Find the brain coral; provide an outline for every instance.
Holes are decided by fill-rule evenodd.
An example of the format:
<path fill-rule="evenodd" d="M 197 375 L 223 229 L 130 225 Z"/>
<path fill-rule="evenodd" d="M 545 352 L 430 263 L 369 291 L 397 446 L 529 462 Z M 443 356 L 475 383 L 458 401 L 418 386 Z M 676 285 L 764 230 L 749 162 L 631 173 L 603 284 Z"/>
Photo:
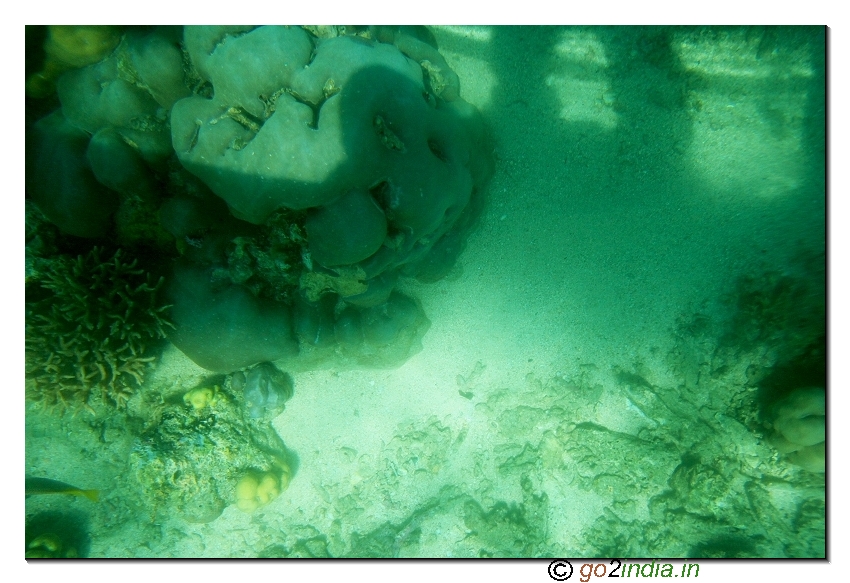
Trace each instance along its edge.
<path fill-rule="evenodd" d="M 309 34 L 299 28 L 263 27 L 233 36 L 216 27 L 187 28 L 187 46 L 203 45 L 204 49 L 189 53 L 212 88 L 213 97 L 192 96 L 176 102 L 171 114 L 173 146 L 182 164 L 227 202 L 234 215 L 251 223 L 264 223 L 274 210 L 318 208 L 308 226 L 327 265 L 356 262 L 377 251 L 388 232 L 404 239 L 393 244 L 410 247 L 429 235 L 434 239 L 448 230 L 467 203 L 474 187 L 485 179 L 489 160 L 477 111 L 462 100 L 443 101 L 429 91 L 420 65 L 392 45 L 351 37 L 338 37 L 313 43 Z M 368 242 L 360 253 L 346 254 L 346 244 L 338 258 L 330 250 L 345 237 L 337 231 L 362 230 L 351 238 Z M 213 35 L 202 43 L 194 37 L 206 34 Z M 351 218 L 362 218 L 366 228 Z"/>

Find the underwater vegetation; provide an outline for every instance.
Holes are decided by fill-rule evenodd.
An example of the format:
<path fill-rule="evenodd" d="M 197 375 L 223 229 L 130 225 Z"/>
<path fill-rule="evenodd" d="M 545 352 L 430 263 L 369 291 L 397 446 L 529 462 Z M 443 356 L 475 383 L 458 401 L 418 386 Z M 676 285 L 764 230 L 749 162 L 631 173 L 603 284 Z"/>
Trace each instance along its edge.
<path fill-rule="evenodd" d="M 170 326 L 160 292 L 163 282 L 137 266 L 137 260 L 126 260 L 120 248 L 110 255 L 102 248 L 97 247 L 76 257 L 61 256 L 42 262 L 42 268 L 26 282 L 26 373 L 28 398 L 47 408 L 57 407 L 64 409 L 90 408 L 94 401 L 122 407 L 143 382 L 146 368 L 155 359 L 154 350 L 158 341 L 165 337 L 165 329 Z"/>

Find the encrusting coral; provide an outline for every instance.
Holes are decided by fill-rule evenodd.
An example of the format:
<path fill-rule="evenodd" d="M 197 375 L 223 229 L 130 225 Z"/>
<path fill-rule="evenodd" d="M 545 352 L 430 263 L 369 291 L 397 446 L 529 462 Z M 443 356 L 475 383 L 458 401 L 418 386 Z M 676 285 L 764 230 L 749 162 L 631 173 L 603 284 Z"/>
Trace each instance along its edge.
<path fill-rule="evenodd" d="M 231 392 L 227 384 L 218 385 L 219 377 L 212 377 L 186 392 L 164 395 L 156 413 L 146 422 L 147 426 L 135 441 L 129 457 L 129 467 L 138 495 L 155 515 L 159 512 L 180 517 L 190 523 L 207 523 L 217 519 L 228 505 L 233 504 L 245 512 L 252 512 L 268 504 L 286 490 L 294 473 L 294 458 L 269 422 L 250 418 L 240 394 Z"/>
<path fill-rule="evenodd" d="M 163 315 L 169 306 L 162 305 L 158 293 L 163 282 L 137 266 L 137 260 L 127 260 L 120 249 L 107 259 L 102 259 L 103 249 L 95 247 L 88 253 L 74 258 L 62 256 L 44 263 L 44 267 L 26 283 L 26 369 L 28 398 L 48 408 L 91 408 L 92 397 L 97 396 L 110 405 L 123 406 L 142 382 L 147 364 L 155 359 L 151 350 L 156 342 L 165 336 L 164 327 L 172 325 Z"/>

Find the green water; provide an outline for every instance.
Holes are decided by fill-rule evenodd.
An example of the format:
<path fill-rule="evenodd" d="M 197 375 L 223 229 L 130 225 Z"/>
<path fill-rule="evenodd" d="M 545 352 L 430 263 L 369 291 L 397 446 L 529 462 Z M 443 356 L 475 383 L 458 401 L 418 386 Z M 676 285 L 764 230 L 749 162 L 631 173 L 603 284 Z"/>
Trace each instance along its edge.
<path fill-rule="evenodd" d="M 825 556 L 825 147 L 824 30 L 819 27 L 488 27 L 409 29 L 232 30 L 227 33 L 144 28 L 89 32 L 107 47 L 83 68 L 55 47 L 64 31 L 27 30 L 27 358 L 26 473 L 100 491 L 100 502 L 61 494 L 26 498 L 26 542 L 33 552 L 46 548 L 35 537 L 53 533 L 62 543 L 53 554 L 104 557 L 546 557 L 800 558 Z M 45 66 L 58 53 L 65 55 L 58 75 Z"/>

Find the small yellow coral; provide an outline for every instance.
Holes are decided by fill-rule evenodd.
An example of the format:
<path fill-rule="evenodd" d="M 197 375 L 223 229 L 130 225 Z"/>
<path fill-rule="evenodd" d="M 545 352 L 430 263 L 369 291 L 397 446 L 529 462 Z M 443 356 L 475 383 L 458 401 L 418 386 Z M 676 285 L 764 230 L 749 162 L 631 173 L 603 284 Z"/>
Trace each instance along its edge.
<path fill-rule="evenodd" d="M 220 400 L 219 389 L 218 385 L 211 387 L 201 387 L 190 390 L 183 396 L 183 400 L 186 405 L 191 405 L 196 411 L 208 406 L 213 406 Z"/>
<path fill-rule="evenodd" d="M 259 503 L 257 499 L 257 490 L 259 483 L 256 477 L 252 474 L 247 474 L 240 479 L 236 486 L 236 504 L 238 508 L 244 512 L 253 512 L 259 507 Z"/>
<path fill-rule="evenodd" d="M 61 25 L 50 25 L 44 46 L 45 58 L 43 70 L 33 75 L 27 80 L 26 91 L 28 96 L 39 98 L 49 96 L 55 89 L 55 82 L 61 74 L 68 70 L 78 68 L 98 62 L 113 51 L 121 39 L 122 28 L 115 26 Z"/>
<path fill-rule="evenodd" d="M 114 26 L 84 25 L 50 25 L 48 29 L 48 37 L 44 46 L 46 54 L 69 67 L 79 68 L 99 61 L 111 53 L 120 41 L 122 32 L 120 27 Z"/>
<path fill-rule="evenodd" d="M 236 504 L 239 509 L 247 513 L 253 512 L 259 508 L 266 505 L 279 496 L 282 490 L 287 488 L 289 481 L 289 474 L 279 475 L 273 472 L 261 472 L 249 471 L 238 482 L 235 489 Z"/>
<path fill-rule="evenodd" d="M 268 504 L 280 494 L 280 483 L 277 477 L 268 473 L 263 475 L 257 488 L 256 495 L 257 500 L 261 506 Z"/>

